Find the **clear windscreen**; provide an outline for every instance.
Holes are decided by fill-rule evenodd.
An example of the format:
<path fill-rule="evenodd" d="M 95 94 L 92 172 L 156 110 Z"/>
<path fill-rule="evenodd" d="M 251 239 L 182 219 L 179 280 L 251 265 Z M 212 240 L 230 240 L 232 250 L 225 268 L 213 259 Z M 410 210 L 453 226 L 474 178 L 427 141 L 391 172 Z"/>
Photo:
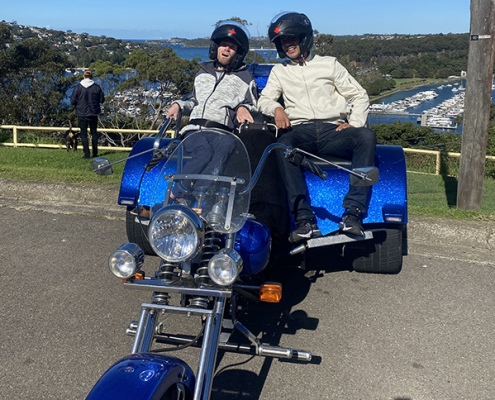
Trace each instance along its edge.
<path fill-rule="evenodd" d="M 205 220 L 208 225 L 216 231 L 223 233 L 234 233 L 241 229 L 245 222 L 249 208 L 250 192 L 242 193 L 251 180 L 251 168 L 247 152 L 243 144 L 237 136 L 213 130 L 203 130 L 188 134 L 168 159 L 161 171 L 153 194 L 151 208 L 151 216 L 162 207 L 171 204 L 179 204 L 192 209 Z"/>

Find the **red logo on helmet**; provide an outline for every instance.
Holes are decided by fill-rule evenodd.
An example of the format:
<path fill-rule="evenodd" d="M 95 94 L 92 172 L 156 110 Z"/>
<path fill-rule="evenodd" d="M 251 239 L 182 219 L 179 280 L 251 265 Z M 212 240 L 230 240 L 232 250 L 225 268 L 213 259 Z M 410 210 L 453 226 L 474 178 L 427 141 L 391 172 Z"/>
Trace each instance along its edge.
<path fill-rule="evenodd" d="M 234 35 L 236 34 L 236 31 L 234 29 L 230 29 L 229 32 L 229 34 Z"/>
<path fill-rule="evenodd" d="M 276 27 L 274 30 L 275 33 L 277 34 L 281 31 L 279 27 Z"/>

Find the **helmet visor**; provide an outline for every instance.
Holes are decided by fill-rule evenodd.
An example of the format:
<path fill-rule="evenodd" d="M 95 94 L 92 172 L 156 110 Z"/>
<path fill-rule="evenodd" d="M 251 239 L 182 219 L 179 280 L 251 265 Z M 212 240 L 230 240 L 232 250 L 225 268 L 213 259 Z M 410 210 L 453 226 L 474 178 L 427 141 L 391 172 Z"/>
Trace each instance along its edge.
<path fill-rule="evenodd" d="M 246 35 L 249 40 L 250 38 L 250 34 L 246 27 L 240 23 L 236 21 L 230 20 L 225 20 L 218 24 L 215 30 L 225 25 L 233 25 L 243 30 Z"/>

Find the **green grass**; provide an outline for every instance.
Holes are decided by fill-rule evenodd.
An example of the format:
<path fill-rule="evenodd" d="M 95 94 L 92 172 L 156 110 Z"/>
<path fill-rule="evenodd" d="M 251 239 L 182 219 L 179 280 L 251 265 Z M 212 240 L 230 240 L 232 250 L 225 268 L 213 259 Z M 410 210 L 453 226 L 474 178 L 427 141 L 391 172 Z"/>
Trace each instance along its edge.
<path fill-rule="evenodd" d="M 71 152 L 60 149 L 20 148 L 0 147 L 0 177 L 4 179 L 70 183 L 81 184 L 114 185 L 118 186 L 120 182 L 125 163 L 120 163 L 113 166 L 114 174 L 106 176 L 100 176 L 92 172 L 92 166 L 91 159 L 82 159 L 83 151 Z M 113 152 L 107 151 L 100 151 L 100 156 L 107 158 L 112 162 L 123 158 L 127 156 L 129 152 L 117 151 Z"/>
<path fill-rule="evenodd" d="M 408 180 L 408 209 L 410 215 L 416 215 L 456 219 L 483 220 L 495 220 L 495 180 L 489 179 L 485 179 L 482 197 L 482 206 L 480 211 L 471 211 L 459 209 L 456 205 L 458 180 L 456 177 L 440 176 L 411 172 L 408 172 L 407 176 Z"/>
<path fill-rule="evenodd" d="M 54 182 L 62 182 L 76 184 L 92 184 L 106 186 L 110 185 L 119 186 L 125 162 L 114 165 L 114 175 L 100 176 L 92 172 L 91 160 L 82 158 L 82 150 L 74 153 L 59 149 L 23 148 L 0 147 L 0 179 Z M 461 210 L 456 207 L 457 188 L 457 178 L 409 172 L 408 177 L 408 206 L 410 215 L 416 215 L 456 219 L 483 220 L 495 220 L 495 180 L 486 179 L 484 183 L 484 190 L 481 211 L 471 211 Z M 103 151 L 99 154 L 113 162 L 124 158 L 129 153 L 120 151 Z"/>

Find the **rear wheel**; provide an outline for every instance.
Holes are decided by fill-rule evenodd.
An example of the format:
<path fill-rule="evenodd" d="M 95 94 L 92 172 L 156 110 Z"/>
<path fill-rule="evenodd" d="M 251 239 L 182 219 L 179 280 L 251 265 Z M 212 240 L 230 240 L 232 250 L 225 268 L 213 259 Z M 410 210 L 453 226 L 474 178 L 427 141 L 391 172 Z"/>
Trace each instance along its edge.
<path fill-rule="evenodd" d="M 346 247 L 346 253 L 351 259 L 353 269 L 358 272 L 396 274 L 401 272 L 403 252 L 402 248 L 403 242 L 402 233 L 403 231 L 402 226 L 398 228 L 384 228 L 370 229 L 373 233 L 373 239 L 351 244 Z"/>
<path fill-rule="evenodd" d="M 148 239 L 147 234 L 147 225 L 144 225 L 136 221 L 136 215 L 132 214 L 129 208 L 126 212 L 126 229 L 127 237 L 129 241 L 137 244 L 142 248 L 146 255 L 156 255 L 151 246 Z"/>

